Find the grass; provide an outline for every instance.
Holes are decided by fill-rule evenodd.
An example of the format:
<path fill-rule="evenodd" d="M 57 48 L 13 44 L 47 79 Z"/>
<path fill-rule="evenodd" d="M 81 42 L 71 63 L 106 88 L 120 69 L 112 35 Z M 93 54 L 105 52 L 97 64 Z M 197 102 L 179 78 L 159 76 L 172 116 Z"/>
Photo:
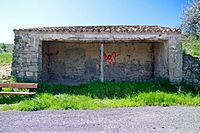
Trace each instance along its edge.
<path fill-rule="evenodd" d="M 7 64 L 11 64 L 12 62 L 12 53 L 11 52 L 9 53 L 0 53 L 0 66 L 7 65 Z"/>
<path fill-rule="evenodd" d="M 1 110 L 10 110 L 33 111 L 47 109 L 91 109 L 110 108 L 123 107 L 146 106 L 162 106 L 181 105 L 200 106 L 200 98 L 199 94 L 200 90 L 200 86 L 190 86 L 183 83 L 172 85 L 166 80 L 163 79 L 161 80 L 145 82 L 120 82 L 122 83 L 108 82 L 102 83 L 98 81 L 92 82 L 87 84 L 83 84 L 79 86 L 73 86 L 50 84 L 40 83 L 40 88 L 37 95 L 33 97 L 18 96 L 12 97 L 6 96 L 8 97 L 0 97 L 0 104 L 5 104 Z M 181 89 L 181 91 L 177 91 Z"/>
<path fill-rule="evenodd" d="M 181 94 L 172 94 L 158 91 L 158 92 L 143 93 L 139 93 L 139 94 L 134 96 L 117 99 L 115 98 L 111 99 L 105 98 L 102 99 L 98 98 L 93 98 L 89 96 L 79 95 L 59 94 L 61 95 L 43 94 L 37 95 L 36 97 L 31 100 L 28 100 L 22 101 L 16 104 L 11 105 L 7 105 L 2 108 L 2 110 L 11 110 L 30 111 L 34 111 L 48 109 L 48 110 L 63 109 L 93 109 L 108 108 L 125 107 L 146 106 L 164 106 L 179 105 L 200 106 L 200 97 L 198 96 L 192 96 L 188 94 L 187 95 Z"/>
<path fill-rule="evenodd" d="M 137 82 L 105 82 L 103 83 L 99 81 L 94 81 L 90 83 L 86 84 L 82 84 L 78 86 L 71 86 L 60 84 L 50 84 L 40 83 L 41 88 L 36 91 L 39 93 L 50 93 L 54 95 L 61 94 L 66 93 L 64 94 L 77 95 L 84 95 L 89 96 L 93 98 L 97 97 L 100 98 L 123 98 L 129 96 L 135 95 L 141 93 L 155 92 L 158 91 L 170 93 L 176 93 L 179 91 L 181 91 L 187 94 L 188 93 L 192 93 L 190 94 L 196 95 L 200 94 L 200 86 L 196 86 L 188 85 L 183 82 L 182 82 L 178 84 L 170 84 L 170 82 L 166 79 L 160 79 L 155 81 Z"/>
<path fill-rule="evenodd" d="M 193 56 L 200 56 L 200 40 L 184 40 L 182 41 L 183 43 L 183 48 L 187 55 L 188 54 L 189 54 Z"/>

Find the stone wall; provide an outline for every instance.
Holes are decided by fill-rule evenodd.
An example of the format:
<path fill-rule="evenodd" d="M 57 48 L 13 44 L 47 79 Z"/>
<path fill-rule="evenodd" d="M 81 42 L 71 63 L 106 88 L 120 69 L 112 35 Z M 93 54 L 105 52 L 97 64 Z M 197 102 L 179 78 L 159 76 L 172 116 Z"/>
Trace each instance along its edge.
<path fill-rule="evenodd" d="M 154 43 L 153 48 L 154 48 L 153 51 L 154 49 L 153 53 L 154 57 L 153 55 L 154 60 L 153 58 L 154 62 L 153 66 L 154 72 L 154 78 L 169 78 L 169 66 L 168 62 L 169 64 L 168 55 L 168 45 L 165 43 Z"/>
<path fill-rule="evenodd" d="M 15 37 L 15 43 L 13 53 L 13 58 L 11 75 L 12 75 L 18 78 L 25 80 L 38 81 L 38 75 L 39 71 L 38 67 L 40 66 L 39 61 L 38 46 L 34 45 L 35 40 L 34 39 L 29 37 L 28 35 L 24 35 L 16 34 Z"/>
<path fill-rule="evenodd" d="M 184 55 L 183 58 L 183 73 L 184 77 L 183 80 L 188 83 L 197 84 L 199 84 L 200 86 L 200 59 L 196 57 L 192 57 L 191 55 Z"/>
<path fill-rule="evenodd" d="M 99 68 L 100 53 L 99 48 L 99 43 L 75 43 L 53 42 L 43 42 L 42 55 L 42 65 L 43 63 L 42 79 L 43 81 L 61 83 L 66 83 L 75 84 L 82 83 L 94 80 L 99 80 L 100 75 Z M 164 63 L 162 63 L 164 59 L 160 56 L 157 62 L 162 65 L 159 66 L 154 69 L 154 65 L 159 65 L 155 61 L 158 57 L 154 58 L 154 52 L 157 53 L 156 56 L 159 56 L 159 50 L 164 46 L 158 43 L 137 43 L 139 42 L 125 43 L 114 42 L 112 43 L 104 43 L 104 76 L 105 80 L 110 81 L 120 81 L 149 80 L 155 78 L 154 73 L 164 76 L 168 76 L 167 73 L 168 69 L 165 65 L 161 68 Z"/>
<path fill-rule="evenodd" d="M 132 43 L 108 43 L 104 45 L 104 62 L 105 60 L 104 67 L 104 76 L 105 80 L 120 81 L 125 81 L 144 80 L 148 80 L 153 78 L 153 67 L 152 69 L 153 63 L 153 48 L 152 43 L 140 43 L 134 42 Z"/>
<path fill-rule="evenodd" d="M 93 80 L 98 80 L 99 78 L 99 67 L 98 63 L 99 57 L 99 44 L 95 43 L 94 44 L 88 43 L 73 43 L 51 42 L 43 42 L 42 65 L 43 63 L 42 79 L 43 81 L 64 83 L 75 84 L 86 82 Z"/>

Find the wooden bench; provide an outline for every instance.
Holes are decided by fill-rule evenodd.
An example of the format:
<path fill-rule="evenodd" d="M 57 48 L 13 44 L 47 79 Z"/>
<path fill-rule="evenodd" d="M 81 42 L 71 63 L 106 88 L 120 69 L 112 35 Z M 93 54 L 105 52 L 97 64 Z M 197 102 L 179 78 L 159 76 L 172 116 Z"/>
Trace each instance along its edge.
<path fill-rule="evenodd" d="M 7 95 L 33 95 L 37 92 L 32 92 L 31 93 L 32 89 L 34 89 L 38 88 L 38 84 L 36 83 L 0 83 L 0 94 Z M 28 92 L 2 92 L 2 88 L 13 88 L 11 89 L 16 88 L 27 88 L 28 90 Z"/>

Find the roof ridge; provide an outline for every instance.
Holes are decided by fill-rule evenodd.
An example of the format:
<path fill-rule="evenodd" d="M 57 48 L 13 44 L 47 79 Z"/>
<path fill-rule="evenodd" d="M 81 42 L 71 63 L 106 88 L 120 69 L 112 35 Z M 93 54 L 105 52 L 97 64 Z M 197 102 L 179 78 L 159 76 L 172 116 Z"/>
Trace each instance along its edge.
<path fill-rule="evenodd" d="M 97 26 L 68 26 L 50 27 L 43 27 L 22 29 L 14 29 L 14 31 L 23 31 L 32 32 L 36 31 L 53 32 L 58 32 L 62 31 L 63 32 L 114 32 L 131 33 L 147 33 L 145 32 L 152 33 L 181 33 L 181 30 L 179 29 L 166 27 L 155 25 L 109 25 L 107 26 L 101 25 Z"/>

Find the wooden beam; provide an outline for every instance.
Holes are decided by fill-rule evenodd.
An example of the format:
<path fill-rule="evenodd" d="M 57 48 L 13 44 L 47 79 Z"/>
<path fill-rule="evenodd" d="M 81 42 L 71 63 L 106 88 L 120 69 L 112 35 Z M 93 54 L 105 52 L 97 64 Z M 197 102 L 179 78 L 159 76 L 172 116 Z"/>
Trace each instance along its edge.
<path fill-rule="evenodd" d="M 36 83 L 0 83 L 0 88 L 38 88 L 38 84 Z"/>
<path fill-rule="evenodd" d="M 102 83 L 104 80 L 104 72 L 103 67 L 104 69 L 104 44 L 105 43 L 101 42 L 100 47 L 100 79 Z"/>
<path fill-rule="evenodd" d="M 5 95 L 33 95 L 37 93 L 35 92 L 0 92 L 0 94 Z"/>

